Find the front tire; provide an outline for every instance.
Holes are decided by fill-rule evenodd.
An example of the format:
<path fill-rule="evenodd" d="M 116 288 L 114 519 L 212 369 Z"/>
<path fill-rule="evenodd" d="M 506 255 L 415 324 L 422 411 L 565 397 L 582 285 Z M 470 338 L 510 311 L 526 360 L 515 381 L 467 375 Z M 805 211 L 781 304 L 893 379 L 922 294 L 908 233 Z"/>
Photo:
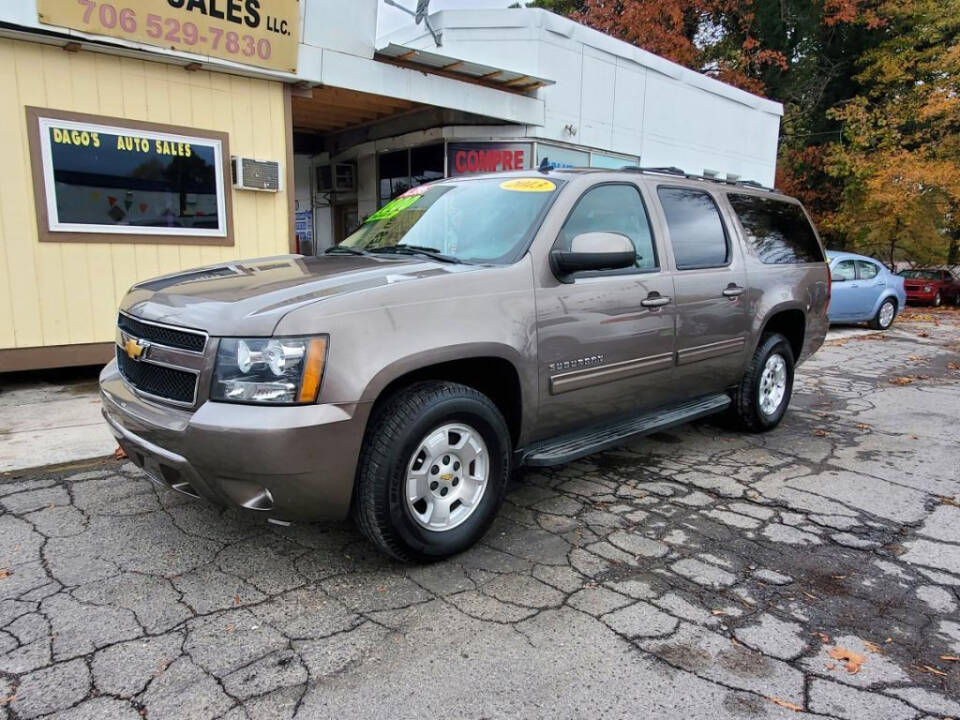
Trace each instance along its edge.
<path fill-rule="evenodd" d="M 397 392 L 373 413 L 365 438 L 359 463 L 353 513 L 358 526 L 368 539 L 390 556 L 407 562 L 432 562 L 462 552 L 477 542 L 489 528 L 502 502 L 510 472 L 511 442 L 507 424 L 492 400 L 472 388 L 452 382 L 429 381 L 417 383 Z"/>
<path fill-rule="evenodd" d="M 882 302 L 876 314 L 869 324 L 872 329 L 881 330 L 886 330 L 891 326 L 896 315 L 897 307 L 896 302 L 891 297 Z"/>
<path fill-rule="evenodd" d="M 931 303 L 932 307 L 940 307 L 942 303 L 942 299 L 941 292 L 938 290 Z"/>
<path fill-rule="evenodd" d="M 777 426 L 785 413 L 792 394 L 795 360 L 791 345 L 785 337 L 778 333 L 770 333 L 763 336 L 733 396 L 732 414 L 738 426 L 751 432 L 766 432 Z"/>

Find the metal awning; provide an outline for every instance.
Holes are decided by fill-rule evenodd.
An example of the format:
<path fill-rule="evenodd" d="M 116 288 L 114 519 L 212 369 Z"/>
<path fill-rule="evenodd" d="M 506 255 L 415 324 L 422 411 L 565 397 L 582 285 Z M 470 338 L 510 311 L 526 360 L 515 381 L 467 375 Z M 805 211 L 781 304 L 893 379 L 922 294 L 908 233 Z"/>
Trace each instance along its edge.
<path fill-rule="evenodd" d="M 456 78 L 514 92 L 525 92 L 556 83 L 551 80 L 446 56 L 430 51 L 420 50 L 394 43 L 390 43 L 377 51 L 377 58 L 412 68 Z"/>

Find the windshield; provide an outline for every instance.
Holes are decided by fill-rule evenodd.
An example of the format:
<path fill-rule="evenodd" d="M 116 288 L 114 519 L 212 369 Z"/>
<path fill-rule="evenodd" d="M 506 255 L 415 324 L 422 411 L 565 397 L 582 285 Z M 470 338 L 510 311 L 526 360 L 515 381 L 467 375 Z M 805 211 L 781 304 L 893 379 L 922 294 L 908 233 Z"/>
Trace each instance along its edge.
<path fill-rule="evenodd" d="M 930 279 L 932 280 L 939 279 L 939 274 L 937 271 L 927 270 L 904 270 L 899 273 L 902 277 L 916 279 Z"/>
<path fill-rule="evenodd" d="M 423 254 L 454 262 L 507 263 L 516 260 L 559 187 L 555 182 L 542 178 L 496 178 L 453 182 L 439 182 L 415 188 L 395 199 L 367 218 L 362 226 L 338 247 L 346 251 Z"/>

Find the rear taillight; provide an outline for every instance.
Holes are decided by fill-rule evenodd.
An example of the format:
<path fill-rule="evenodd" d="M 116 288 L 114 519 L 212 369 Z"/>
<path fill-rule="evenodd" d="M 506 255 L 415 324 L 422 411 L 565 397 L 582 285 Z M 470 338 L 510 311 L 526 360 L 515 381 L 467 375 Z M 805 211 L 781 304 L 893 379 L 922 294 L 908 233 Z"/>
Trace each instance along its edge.
<path fill-rule="evenodd" d="M 826 267 L 827 271 L 827 300 L 825 309 L 825 313 L 827 312 L 832 296 L 832 274 L 828 263 Z"/>

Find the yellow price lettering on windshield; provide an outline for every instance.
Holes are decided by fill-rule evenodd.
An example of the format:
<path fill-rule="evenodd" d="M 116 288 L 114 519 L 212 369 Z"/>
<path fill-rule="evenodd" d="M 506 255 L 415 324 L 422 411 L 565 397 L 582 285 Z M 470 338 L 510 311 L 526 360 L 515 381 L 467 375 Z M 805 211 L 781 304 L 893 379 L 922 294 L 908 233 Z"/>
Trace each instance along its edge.
<path fill-rule="evenodd" d="M 501 189 L 518 192 L 551 192 L 556 189 L 556 185 L 549 180 L 537 178 L 524 178 L 522 179 L 515 179 L 506 181 L 500 184 Z"/>

